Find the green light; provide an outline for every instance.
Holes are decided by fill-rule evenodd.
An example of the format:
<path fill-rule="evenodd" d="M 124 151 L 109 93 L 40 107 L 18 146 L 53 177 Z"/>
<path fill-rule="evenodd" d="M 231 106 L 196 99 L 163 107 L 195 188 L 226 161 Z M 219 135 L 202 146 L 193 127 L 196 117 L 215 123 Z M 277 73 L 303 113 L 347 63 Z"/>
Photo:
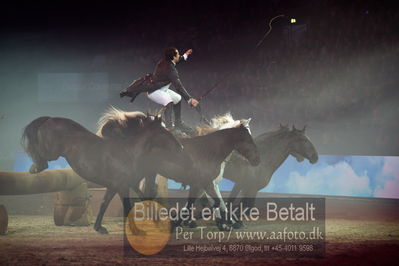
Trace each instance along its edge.
<path fill-rule="evenodd" d="M 291 18 L 291 23 L 293 23 L 291 24 L 296 23 L 296 19 L 295 18 Z"/>

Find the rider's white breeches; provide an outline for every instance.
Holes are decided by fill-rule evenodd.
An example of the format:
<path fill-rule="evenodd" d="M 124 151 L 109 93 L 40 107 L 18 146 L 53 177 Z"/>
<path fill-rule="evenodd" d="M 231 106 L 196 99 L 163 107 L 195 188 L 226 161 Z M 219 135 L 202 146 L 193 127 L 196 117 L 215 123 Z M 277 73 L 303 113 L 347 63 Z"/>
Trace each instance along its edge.
<path fill-rule="evenodd" d="M 177 93 L 170 89 L 169 88 L 171 84 L 169 82 L 169 84 L 149 94 L 148 93 L 148 98 L 157 103 L 161 105 L 165 106 L 171 102 L 173 102 L 173 104 L 176 104 L 180 102 L 182 97 L 181 96 L 181 95 Z"/>

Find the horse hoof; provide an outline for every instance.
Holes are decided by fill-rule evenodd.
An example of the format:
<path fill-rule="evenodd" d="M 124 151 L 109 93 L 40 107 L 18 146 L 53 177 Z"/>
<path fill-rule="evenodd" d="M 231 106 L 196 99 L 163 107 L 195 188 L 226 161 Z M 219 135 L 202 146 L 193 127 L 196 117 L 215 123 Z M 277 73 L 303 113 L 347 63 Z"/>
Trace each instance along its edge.
<path fill-rule="evenodd" d="M 217 223 L 217 228 L 218 226 L 219 231 L 230 231 L 231 229 L 232 228 L 228 225 L 224 223 Z"/>
<path fill-rule="evenodd" d="M 104 227 L 102 226 L 98 228 L 94 228 L 98 233 L 103 234 L 108 234 L 108 230 Z"/>
<path fill-rule="evenodd" d="M 39 166 L 35 164 L 32 164 L 29 170 L 30 173 L 32 174 L 36 174 L 41 172 L 47 168 L 48 168 L 48 164 L 46 163 L 44 164 Z"/>
<path fill-rule="evenodd" d="M 35 164 L 32 164 L 29 170 L 30 175 L 31 174 L 35 174 L 39 172 L 38 171 L 37 168 Z"/>
<path fill-rule="evenodd" d="M 221 231 L 230 231 L 232 228 L 228 225 L 224 224 L 221 226 L 222 227 L 218 229 Z"/>

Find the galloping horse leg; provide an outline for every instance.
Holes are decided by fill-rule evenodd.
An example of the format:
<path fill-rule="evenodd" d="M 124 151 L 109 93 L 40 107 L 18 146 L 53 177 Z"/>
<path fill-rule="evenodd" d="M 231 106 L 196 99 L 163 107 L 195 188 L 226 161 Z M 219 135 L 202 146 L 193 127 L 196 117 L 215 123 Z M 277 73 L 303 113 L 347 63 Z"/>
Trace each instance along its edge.
<path fill-rule="evenodd" d="M 106 228 L 101 225 L 103 217 L 108 206 L 113 197 L 115 196 L 116 192 L 109 189 L 107 189 L 102 201 L 99 212 L 96 219 L 94 226 L 94 229 L 98 232 L 102 234 L 107 234 L 108 232 Z"/>
<path fill-rule="evenodd" d="M 233 202 L 235 201 L 242 189 L 242 187 L 240 184 L 236 183 L 235 184 L 232 191 L 231 191 L 228 199 L 231 206 L 233 206 Z M 232 225 L 234 229 L 239 229 L 243 227 L 245 227 L 244 226 L 242 222 L 243 221 L 232 219 Z"/>
<path fill-rule="evenodd" d="M 199 199 L 202 206 L 203 207 L 212 207 L 214 204 L 214 202 L 206 192 L 204 192 L 200 197 Z"/>
<path fill-rule="evenodd" d="M 220 201 L 220 209 L 223 215 L 224 220 L 228 222 L 230 224 L 236 229 L 241 228 L 241 226 L 235 223 L 237 222 L 231 217 L 229 219 L 228 214 L 228 209 L 224 201 L 219 188 L 218 184 L 215 182 L 213 182 L 214 191 L 215 191 L 217 197 Z M 234 200 L 230 202 L 231 205 Z M 212 194 L 211 190 L 210 192 L 209 190 L 210 194 Z M 238 191 L 239 193 L 239 190 Z"/>
<path fill-rule="evenodd" d="M 255 206 L 255 199 L 258 192 L 258 189 L 255 187 L 247 187 L 243 192 L 243 196 L 242 202 L 244 207 L 248 207 L 251 208 Z"/>
<path fill-rule="evenodd" d="M 31 174 L 35 174 L 41 172 L 46 169 L 48 168 L 48 161 L 42 158 L 41 157 L 41 156 L 36 153 L 32 154 L 31 155 L 32 161 L 33 163 L 30 168 L 29 171 Z"/>
<path fill-rule="evenodd" d="M 145 235 L 145 232 L 137 228 L 137 227 L 134 221 L 134 217 L 129 217 L 129 213 L 132 208 L 132 204 L 129 197 L 129 190 L 128 186 L 125 186 L 118 194 L 120 197 L 122 201 L 123 205 L 124 219 L 128 219 L 130 229 L 133 235 Z"/>
<path fill-rule="evenodd" d="M 199 197 L 200 205 L 201 203 L 202 207 L 211 207 L 214 205 L 214 201 L 208 196 L 208 194 L 204 191 L 203 190 Z M 190 221 L 186 221 L 182 224 L 185 226 L 189 226 L 192 228 L 196 227 L 196 224 Z M 195 219 L 198 220 L 203 219 L 202 212 L 200 212 L 195 215 Z"/>
<path fill-rule="evenodd" d="M 132 188 L 133 190 L 137 195 L 140 200 L 141 201 L 146 200 L 146 198 L 143 192 L 139 189 L 138 184 L 137 186 L 133 186 Z M 133 204 L 134 206 L 134 203 Z"/>
<path fill-rule="evenodd" d="M 150 174 L 145 178 L 144 193 L 144 197 L 147 199 L 154 199 L 157 195 L 157 189 L 156 178 L 156 174 Z"/>
<path fill-rule="evenodd" d="M 251 187 L 249 188 L 245 188 L 242 192 L 243 197 L 240 202 L 241 205 L 242 203 L 243 208 L 249 207 L 250 208 L 254 207 L 255 203 L 256 193 L 257 195 L 257 189 L 255 188 L 251 188 Z M 234 224 L 234 228 L 238 229 L 244 227 L 244 225 L 243 221 L 239 220 Z"/>
<path fill-rule="evenodd" d="M 186 207 L 189 211 L 190 216 L 186 223 L 190 228 L 194 228 L 197 227 L 197 226 L 193 218 L 196 218 L 191 216 L 192 215 L 192 211 L 191 208 L 194 204 L 195 202 L 202 193 L 204 193 L 204 190 L 199 188 L 200 187 L 192 186 L 190 185 L 189 195 L 188 200 Z M 172 229 L 174 229 L 176 227 L 180 226 L 183 221 L 178 213 L 178 217 L 179 217 L 173 224 Z"/>
<path fill-rule="evenodd" d="M 51 152 L 46 149 L 46 142 L 48 145 L 48 141 L 50 138 L 50 143 L 54 136 L 53 132 L 45 126 L 43 130 L 43 126 L 51 117 L 41 117 L 34 120 L 24 128 L 22 139 L 22 144 L 25 150 L 29 155 L 32 159 L 33 163 L 29 171 L 32 175 L 40 172 L 49 167 L 47 162 L 51 159 L 49 158 L 42 158 L 50 156 Z"/>
<path fill-rule="evenodd" d="M 239 184 L 235 183 L 235 184 L 232 191 L 230 193 L 229 198 L 229 202 L 232 204 L 234 202 L 241 190 L 241 186 Z"/>
<path fill-rule="evenodd" d="M 227 208 L 223 200 L 217 184 L 213 182 L 206 191 L 212 197 L 214 201 L 214 205 L 213 206 L 216 216 L 216 224 L 220 231 L 229 231 L 230 227 L 223 221 L 227 221 L 226 216 L 227 218 Z M 222 209 L 225 215 L 224 220 L 222 217 L 221 213 L 221 209 Z"/>
<path fill-rule="evenodd" d="M 189 211 L 190 216 L 186 224 L 191 228 L 196 228 L 197 226 L 197 225 L 193 216 L 191 215 L 194 215 L 192 211 L 192 207 L 193 207 L 195 202 L 200 196 L 205 195 L 206 197 L 206 193 L 204 189 L 194 186 L 192 187 L 190 186 L 189 196 L 187 204 L 187 208 Z"/>

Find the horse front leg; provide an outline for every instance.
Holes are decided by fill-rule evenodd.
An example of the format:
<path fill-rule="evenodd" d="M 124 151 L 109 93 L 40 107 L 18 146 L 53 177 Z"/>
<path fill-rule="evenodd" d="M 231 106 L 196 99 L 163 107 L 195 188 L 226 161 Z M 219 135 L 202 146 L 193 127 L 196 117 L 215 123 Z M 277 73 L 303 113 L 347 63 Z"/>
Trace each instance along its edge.
<path fill-rule="evenodd" d="M 194 186 L 192 189 L 190 185 L 190 187 L 189 196 L 186 208 L 188 209 L 189 213 L 189 217 L 186 224 L 191 228 L 196 228 L 197 226 L 195 219 L 192 208 L 193 208 L 195 202 L 198 198 L 204 194 L 205 194 L 205 191 L 204 190 Z"/>
<path fill-rule="evenodd" d="M 258 191 L 259 190 L 255 187 L 248 187 L 247 189 L 246 187 L 244 191 L 243 189 L 243 197 L 241 201 L 243 205 L 243 207 L 247 207 L 251 208 L 255 206 L 255 201 Z"/>
<path fill-rule="evenodd" d="M 144 198 L 149 199 L 154 199 L 157 195 L 157 189 L 156 178 L 156 174 L 150 174 L 146 176 L 144 180 L 145 180 L 144 187 Z"/>
<path fill-rule="evenodd" d="M 235 201 L 242 188 L 240 184 L 236 183 L 235 184 L 232 191 L 230 192 L 229 199 L 228 199 L 231 204 Z"/>
<path fill-rule="evenodd" d="M 136 194 L 139 200 L 142 201 L 148 199 L 145 196 L 145 195 L 140 188 L 139 183 L 132 185 L 131 187 Z M 134 204 L 135 203 L 131 204 L 134 205 Z"/>
<path fill-rule="evenodd" d="M 94 226 L 94 229 L 98 232 L 102 234 L 108 234 L 108 232 L 106 228 L 102 226 L 102 220 L 106 210 L 109 205 L 109 204 L 115 195 L 116 193 L 115 191 L 108 189 L 107 189 L 102 201 L 99 212 L 96 219 Z"/>
<path fill-rule="evenodd" d="M 220 231 L 229 231 L 231 227 L 224 223 L 230 219 L 227 219 L 228 215 L 228 211 L 220 192 L 219 188 L 215 181 L 207 188 L 206 192 L 212 197 L 214 201 L 214 205 L 213 206 L 215 212 L 216 218 L 216 224 Z M 224 215 L 222 216 L 222 211 Z"/>
<path fill-rule="evenodd" d="M 198 197 L 203 208 L 204 207 L 212 207 L 214 203 L 212 199 L 209 197 L 205 191 L 204 189 L 202 192 L 200 192 Z M 196 223 L 195 223 L 193 218 L 191 216 L 191 219 L 184 222 L 183 225 L 186 226 L 193 228 L 197 227 Z M 202 212 L 199 212 L 194 216 L 196 221 L 197 220 L 203 219 Z"/>
<path fill-rule="evenodd" d="M 48 168 L 48 162 L 45 158 L 44 160 L 37 152 L 31 154 L 31 158 L 33 163 L 30 168 L 29 171 L 31 174 L 35 174 L 39 173 Z"/>
<path fill-rule="evenodd" d="M 122 187 L 118 193 L 120 197 L 123 204 L 123 210 L 124 216 L 125 222 L 128 222 L 130 230 L 133 235 L 145 235 L 145 231 L 139 229 L 136 224 L 135 221 L 134 217 L 129 216 L 130 210 L 132 209 L 132 205 L 131 201 L 129 197 L 129 188 L 126 184 L 126 186 L 122 186 Z"/>
<path fill-rule="evenodd" d="M 240 201 L 239 200 L 239 204 L 241 204 L 243 208 L 251 208 L 255 206 L 255 201 L 257 193 L 258 192 L 256 188 L 252 187 L 242 189 L 242 197 Z M 240 220 L 236 220 L 234 225 L 232 226 L 237 229 L 242 228 L 245 226 L 242 220 L 238 219 Z M 235 206 L 238 207 L 239 207 L 239 205 Z"/>
<path fill-rule="evenodd" d="M 190 185 L 189 195 L 186 207 L 184 208 L 187 208 L 189 212 L 189 216 L 185 224 L 186 224 L 190 227 L 193 228 L 197 227 L 196 223 L 195 223 L 193 215 L 192 208 L 197 198 L 198 199 L 204 192 L 205 191 L 197 186 L 194 186 Z M 178 213 L 178 218 L 173 224 L 172 229 L 176 228 L 176 227 L 180 226 L 183 221 L 180 216 Z"/>

